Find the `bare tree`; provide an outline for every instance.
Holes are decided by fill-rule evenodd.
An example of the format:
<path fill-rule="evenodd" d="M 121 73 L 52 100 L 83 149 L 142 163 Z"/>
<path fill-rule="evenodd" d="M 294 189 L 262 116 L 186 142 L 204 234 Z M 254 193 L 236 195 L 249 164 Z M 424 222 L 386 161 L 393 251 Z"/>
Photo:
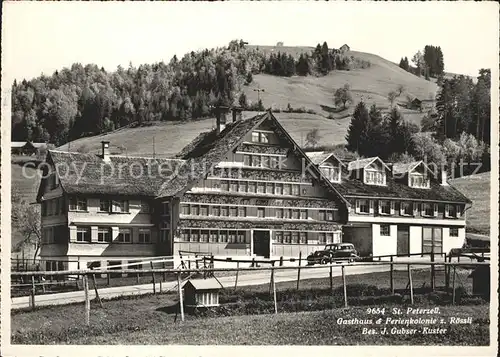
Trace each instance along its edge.
<path fill-rule="evenodd" d="M 310 130 L 306 135 L 306 146 L 309 147 L 315 148 L 318 144 L 321 137 L 317 128 Z"/>
<path fill-rule="evenodd" d="M 398 97 L 402 95 L 402 94 L 406 89 L 404 85 L 400 84 L 401 85 L 398 85 L 397 89 Z"/>
<path fill-rule="evenodd" d="M 392 108 L 396 99 L 398 95 L 396 92 L 392 91 L 388 93 L 387 99 L 389 100 L 391 107 Z"/>
<path fill-rule="evenodd" d="M 42 241 L 42 234 L 41 227 L 39 206 L 34 204 L 29 204 L 14 195 L 16 195 L 13 191 L 12 214 L 12 219 L 13 223 L 17 228 L 22 237 L 21 241 L 18 244 L 19 247 L 31 246 L 34 248 L 33 263 L 36 263 L 36 256 L 38 255 Z"/>
<path fill-rule="evenodd" d="M 335 92 L 334 96 L 335 104 L 338 105 L 342 103 L 345 110 L 347 108 L 346 103 L 348 102 L 352 102 L 352 97 L 349 84 L 345 84 L 342 88 L 338 88 Z"/>

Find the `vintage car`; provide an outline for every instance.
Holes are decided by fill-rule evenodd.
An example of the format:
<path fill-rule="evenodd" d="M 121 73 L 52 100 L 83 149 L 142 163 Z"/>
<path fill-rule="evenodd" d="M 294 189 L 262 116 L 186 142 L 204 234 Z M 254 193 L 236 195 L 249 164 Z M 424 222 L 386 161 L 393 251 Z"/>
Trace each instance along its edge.
<path fill-rule="evenodd" d="M 313 265 L 317 263 L 323 264 L 327 264 L 331 261 L 342 261 L 346 260 L 350 262 L 357 260 L 359 258 L 356 249 L 352 243 L 334 243 L 332 244 L 327 244 L 323 250 L 316 251 L 310 254 L 307 258 L 308 265 Z"/>

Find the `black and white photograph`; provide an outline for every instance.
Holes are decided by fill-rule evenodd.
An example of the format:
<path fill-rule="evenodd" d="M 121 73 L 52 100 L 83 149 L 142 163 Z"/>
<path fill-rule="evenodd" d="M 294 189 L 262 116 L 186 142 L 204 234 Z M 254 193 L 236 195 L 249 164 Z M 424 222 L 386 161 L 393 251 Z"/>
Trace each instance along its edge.
<path fill-rule="evenodd" d="M 110 355 L 293 355 L 315 354 L 496 356 L 498 346 L 498 189 L 499 5 L 495 2 L 321 2 L 306 1 L 150 2 L 56 2 L 6 1 L 2 3 L 1 230 L 1 356 Z"/>

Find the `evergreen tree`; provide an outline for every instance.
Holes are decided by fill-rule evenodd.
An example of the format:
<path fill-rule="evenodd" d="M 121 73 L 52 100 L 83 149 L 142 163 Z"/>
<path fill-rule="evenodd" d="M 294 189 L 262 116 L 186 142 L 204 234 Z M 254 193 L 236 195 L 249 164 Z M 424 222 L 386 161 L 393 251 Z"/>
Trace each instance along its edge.
<path fill-rule="evenodd" d="M 238 100 L 239 106 L 240 106 L 245 109 L 248 107 L 247 97 L 246 96 L 244 92 L 242 92 L 239 97 Z"/>
<path fill-rule="evenodd" d="M 369 134 L 368 130 L 370 122 L 370 117 L 367 109 L 364 103 L 362 101 L 357 104 L 355 109 L 348 129 L 346 137 L 347 144 L 346 146 L 347 150 L 352 151 L 358 152 L 359 155 L 364 156 L 370 156 L 370 150 L 368 142 Z"/>

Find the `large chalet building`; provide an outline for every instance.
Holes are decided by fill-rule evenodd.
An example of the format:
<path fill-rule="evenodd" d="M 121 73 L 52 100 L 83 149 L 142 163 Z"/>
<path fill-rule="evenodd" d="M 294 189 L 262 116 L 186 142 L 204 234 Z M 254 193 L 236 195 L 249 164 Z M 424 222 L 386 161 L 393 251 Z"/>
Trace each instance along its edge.
<path fill-rule="evenodd" d="M 465 211 L 471 202 L 446 182 L 446 177 L 436 179 L 424 162 L 389 165 L 374 157 L 345 163 L 330 153 L 319 152 L 305 153 L 270 112 L 242 120 L 240 109 L 234 108 L 231 121 L 228 108 L 220 108 L 217 113 L 217 126 L 212 131 L 200 134 L 173 159 L 127 157 L 110 154 L 109 142 L 103 142 L 101 155 L 63 152 L 51 149 L 47 156 L 47 165 L 36 200 L 41 204 L 43 240 L 40 256 L 45 261 L 47 270 L 73 269 L 82 264 L 98 266 L 135 262 L 148 257 L 178 255 L 179 251 L 199 252 L 219 256 L 292 256 L 305 255 L 328 243 L 345 241 L 353 242 L 362 255 L 403 254 L 433 251 L 438 252 L 462 246 L 465 239 Z"/>

